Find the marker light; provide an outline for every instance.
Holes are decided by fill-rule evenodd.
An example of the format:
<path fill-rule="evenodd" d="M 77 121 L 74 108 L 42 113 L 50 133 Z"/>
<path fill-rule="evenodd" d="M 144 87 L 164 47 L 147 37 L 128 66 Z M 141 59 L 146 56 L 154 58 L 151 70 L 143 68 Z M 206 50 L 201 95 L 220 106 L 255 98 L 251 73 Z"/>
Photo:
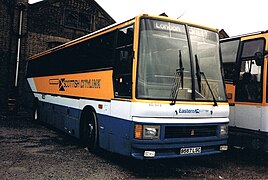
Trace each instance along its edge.
<path fill-rule="evenodd" d="M 138 124 L 136 124 L 135 127 L 135 133 L 134 131 L 135 135 L 135 138 L 138 139 L 142 139 L 143 129 L 142 125 Z"/>
<path fill-rule="evenodd" d="M 144 157 L 155 157 L 155 151 L 144 151 Z"/>
<path fill-rule="evenodd" d="M 220 148 L 221 151 L 227 151 L 228 150 L 228 146 L 226 145 L 221 145 Z"/>
<path fill-rule="evenodd" d="M 222 125 L 220 127 L 220 136 L 224 136 L 228 135 L 228 125 L 226 124 Z"/>

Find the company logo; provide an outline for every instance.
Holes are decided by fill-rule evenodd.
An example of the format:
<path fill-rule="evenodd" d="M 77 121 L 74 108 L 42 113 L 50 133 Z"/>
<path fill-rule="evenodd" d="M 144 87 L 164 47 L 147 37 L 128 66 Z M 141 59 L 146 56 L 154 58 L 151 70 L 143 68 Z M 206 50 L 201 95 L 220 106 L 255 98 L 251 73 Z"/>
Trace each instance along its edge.
<path fill-rule="evenodd" d="M 50 85 L 58 85 L 59 91 L 64 91 L 68 88 L 74 88 L 72 89 L 81 88 L 81 89 L 88 88 L 93 88 L 97 89 L 101 88 L 101 79 L 89 79 L 79 80 L 71 79 L 62 78 L 58 79 L 50 79 L 49 82 Z"/>
<path fill-rule="evenodd" d="M 209 110 L 203 109 L 191 109 L 185 108 L 187 109 L 180 108 L 179 111 L 180 114 L 185 114 L 196 113 L 197 114 L 203 112 L 209 112 Z"/>

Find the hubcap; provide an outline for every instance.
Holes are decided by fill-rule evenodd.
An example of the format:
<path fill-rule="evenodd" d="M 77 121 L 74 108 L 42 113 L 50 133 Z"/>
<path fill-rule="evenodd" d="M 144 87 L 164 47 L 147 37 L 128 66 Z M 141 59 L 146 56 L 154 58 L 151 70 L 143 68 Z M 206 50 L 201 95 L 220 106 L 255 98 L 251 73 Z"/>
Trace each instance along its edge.
<path fill-rule="evenodd" d="M 92 124 L 90 123 L 88 124 L 89 130 L 89 135 L 91 136 L 93 131 L 93 127 L 94 128 Z"/>
<path fill-rule="evenodd" d="M 37 109 L 35 109 L 34 114 L 34 120 L 37 120 L 38 118 L 38 113 Z"/>

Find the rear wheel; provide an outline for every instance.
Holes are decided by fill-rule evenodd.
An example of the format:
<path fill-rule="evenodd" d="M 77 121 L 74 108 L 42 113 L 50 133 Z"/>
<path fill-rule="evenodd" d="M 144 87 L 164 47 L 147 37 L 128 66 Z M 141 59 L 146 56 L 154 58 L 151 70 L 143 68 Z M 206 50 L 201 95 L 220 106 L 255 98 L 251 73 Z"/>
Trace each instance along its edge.
<path fill-rule="evenodd" d="M 98 133 L 97 122 L 96 113 L 94 112 L 86 112 L 82 114 L 81 125 L 80 129 L 81 137 L 80 135 L 83 144 L 91 151 L 93 152 L 97 150 L 98 146 Z"/>

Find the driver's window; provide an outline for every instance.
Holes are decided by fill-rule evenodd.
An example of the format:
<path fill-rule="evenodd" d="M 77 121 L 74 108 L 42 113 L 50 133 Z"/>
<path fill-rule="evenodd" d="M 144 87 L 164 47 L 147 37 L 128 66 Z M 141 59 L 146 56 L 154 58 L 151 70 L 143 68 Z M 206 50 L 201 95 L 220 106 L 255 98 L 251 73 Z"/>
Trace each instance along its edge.
<path fill-rule="evenodd" d="M 117 39 L 115 50 L 115 55 L 114 70 L 113 74 L 114 86 L 114 96 L 116 97 L 131 98 L 132 90 L 132 75 L 133 51 L 133 40 L 134 32 L 133 30 L 134 26 L 132 25 L 118 30 Z"/>

